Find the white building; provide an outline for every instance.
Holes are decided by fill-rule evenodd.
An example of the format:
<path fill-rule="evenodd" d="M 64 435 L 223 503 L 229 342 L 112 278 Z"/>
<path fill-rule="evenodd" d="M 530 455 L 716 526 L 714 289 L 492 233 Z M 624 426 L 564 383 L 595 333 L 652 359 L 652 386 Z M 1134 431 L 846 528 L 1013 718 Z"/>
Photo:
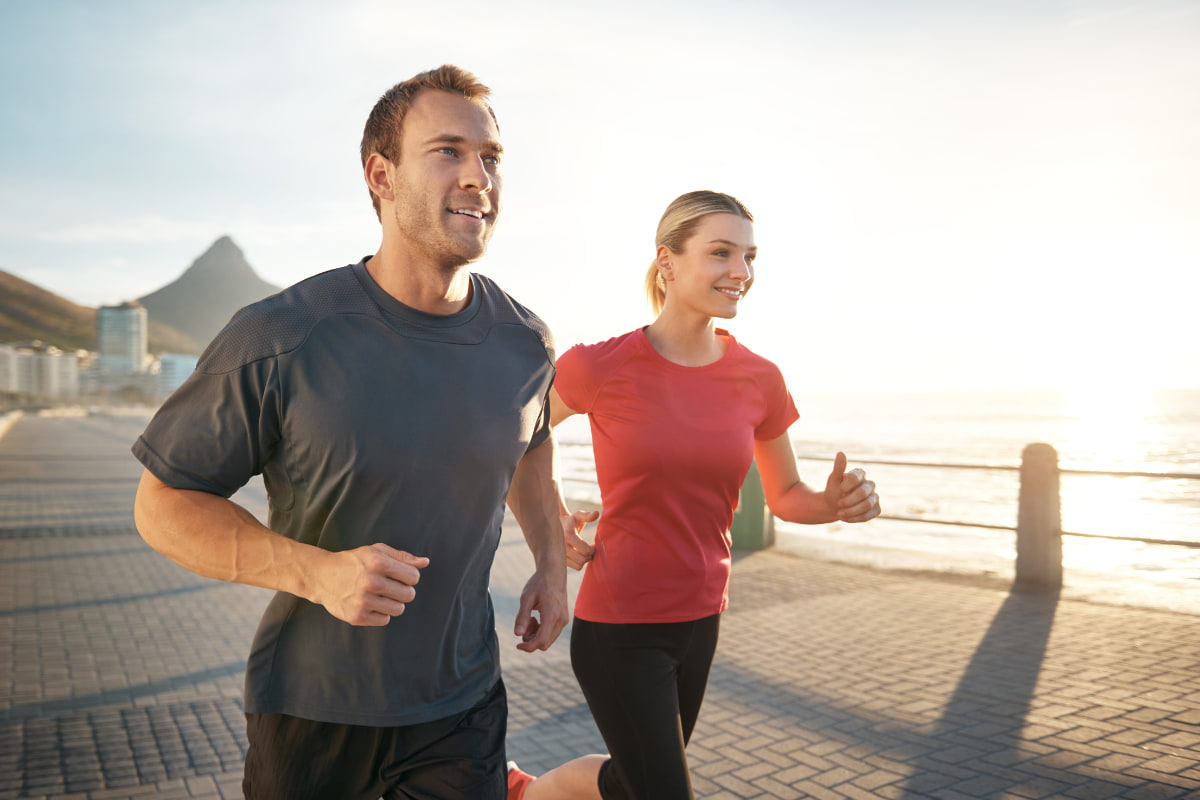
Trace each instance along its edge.
<path fill-rule="evenodd" d="M 35 364 L 35 391 L 31 393 L 43 398 L 73 400 L 78 398 L 80 393 L 80 373 L 76 353 L 65 353 L 57 348 L 51 347 L 43 351 L 31 354 Z"/>
<path fill-rule="evenodd" d="M 17 348 L 9 344 L 0 344 L 0 392 L 18 392 L 18 374 Z"/>
<path fill-rule="evenodd" d="M 0 391 L 16 393 L 44 399 L 67 400 L 78 399 L 80 392 L 80 373 L 78 354 L 66 353 L 57 348 L 40 345 L 31 346 L 0 345 Z"/>
<path fill-rule="evenodd" d="M 117 306 L 103 306 L 98 309 L 97 318 L 98 347 L 99 353 L 96 366 L 101 373 L 113 377 L 144 373 L 149 363 L 148 344 L 148 317 L 146 309 L 136 302 L 127 302 Z"/>
<path fill-rule="evenodd" d="M 166 398 L 185 381 L 196 368 L 198 361 L 198 356 L 176 354 L 163 354 L 159 360 L 158 389 L 158 397 Z"/>

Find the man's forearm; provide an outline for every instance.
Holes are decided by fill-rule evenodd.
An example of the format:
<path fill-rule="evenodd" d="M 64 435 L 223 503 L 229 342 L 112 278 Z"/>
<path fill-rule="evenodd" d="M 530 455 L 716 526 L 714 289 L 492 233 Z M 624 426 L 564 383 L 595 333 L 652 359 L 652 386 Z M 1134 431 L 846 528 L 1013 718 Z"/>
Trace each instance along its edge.
<path fill-rule="evenodd" d="M 309 578 L 315 574 L 315 563 L 327 554 L 323 550 L 291 540 L 268 529 L 246 510 L 226 498 L 204 492 L 173 489 L 147 471 L 143 473 L 135 502 L 135 522 L 140 534 L 153 548 L 185 568 L 205 577 L 289 592 L 310 599 L 312 589 Z"/>
<path fill-rule="evenodd" d="M 514 632 L 522 640 L 516 648 L 528 652 L 549 649 L 569 621 L 566 587 L 566 557 L 559 511 L 561 502 L 555 467 L 555 444 L 552 436 L 526 454 L 517 465 L 509 492 L 509 503 L 535 559 L 536 570 L 522 591 Z"/>
<path fill-rule="evenodd" d="M 561 516 L 565 507 L 557 477 L 556 445 L 552 435 L 538 447 L 526 453 L 517 466 L 508 495 L 508 504 L 521 528 L 539 571 L 548 570 L 560 573 L 565 586 L 565 552 L 562 537 Z"/>

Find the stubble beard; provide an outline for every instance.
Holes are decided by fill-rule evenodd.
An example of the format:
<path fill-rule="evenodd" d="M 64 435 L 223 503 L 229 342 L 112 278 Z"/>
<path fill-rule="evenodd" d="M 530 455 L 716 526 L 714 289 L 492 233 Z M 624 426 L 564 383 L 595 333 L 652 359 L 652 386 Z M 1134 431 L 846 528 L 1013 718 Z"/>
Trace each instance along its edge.
<path fill-rule="evenodd" d="M 485 253 L 494 229 L 495 214 L 480 237 L 456 236 L 447 228 L 445 214 L 440 208 L 432 210 L 424 208 L 414 212 L 402 202 L 396 202 L 394 209 L 394 221 L 403 236 L 445 275 L 452 276 L 464 267 L 481 259 Z M 397 197 L 414 197 L 419 196 L 401 183 Z"/>

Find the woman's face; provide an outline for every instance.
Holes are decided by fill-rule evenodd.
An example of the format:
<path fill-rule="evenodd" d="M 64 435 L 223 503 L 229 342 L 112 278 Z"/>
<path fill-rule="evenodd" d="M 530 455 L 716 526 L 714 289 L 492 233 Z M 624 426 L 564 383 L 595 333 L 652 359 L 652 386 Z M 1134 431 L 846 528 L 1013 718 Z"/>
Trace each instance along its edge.
<path fill-rule="evenodd" d="M 752 222 L 738 215 L 727 213 L 715 213 L 704 216 L 680 253 L 674 253 L 664 246 L 658 250 L 659 268 L 667 284 L 666 308 L 675 313 L 692 313 L 710 317 L 730 319 L 736 316 L 739 303 L 753 283 L 753 261 L 756 255 Z"/>

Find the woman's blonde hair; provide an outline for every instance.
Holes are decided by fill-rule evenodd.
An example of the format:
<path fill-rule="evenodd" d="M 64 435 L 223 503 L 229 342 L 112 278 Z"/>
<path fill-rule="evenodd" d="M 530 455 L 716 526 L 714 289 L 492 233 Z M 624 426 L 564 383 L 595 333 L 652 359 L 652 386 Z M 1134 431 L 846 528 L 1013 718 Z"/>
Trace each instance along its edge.
<path fill-rule="evenodd" d="M 731 195 L 707 190 L 700 190 L 683 194 L 670 203 L 661 218 L 656 233 L 656 248 L 666 246 L 672 253 L 681 253 L 703 217 L 715 213 L 728 213 L 738 215 L 753 223 L 753 216 L 743 204 Z M 666 285 L 659 272 L 657 258 L 652 262 L 645 278 L 645 292 L 656 316 L 665 305 Z"/>

